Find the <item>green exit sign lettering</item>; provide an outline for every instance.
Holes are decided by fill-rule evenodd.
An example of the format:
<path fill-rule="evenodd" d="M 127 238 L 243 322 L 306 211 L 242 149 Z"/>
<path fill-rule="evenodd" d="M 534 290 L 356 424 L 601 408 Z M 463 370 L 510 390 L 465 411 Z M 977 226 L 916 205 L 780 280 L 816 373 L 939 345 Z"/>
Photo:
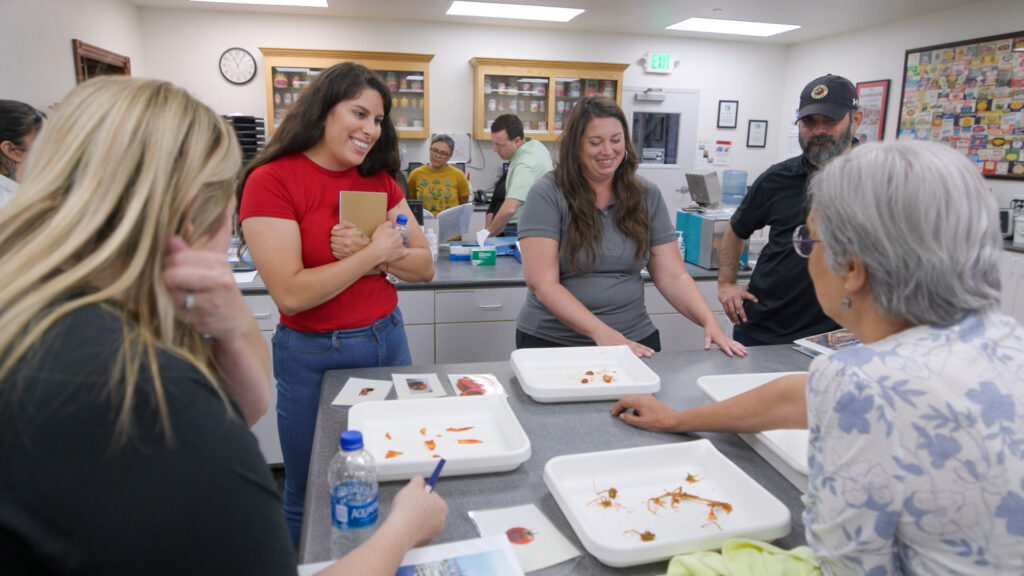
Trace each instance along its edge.
<path fill-rule="evenodd" d="M 672 67 L 672 54 L 664 53 L 648 52 L 645 57 L 645 71 L 649 73 L 670 74 Z"/>

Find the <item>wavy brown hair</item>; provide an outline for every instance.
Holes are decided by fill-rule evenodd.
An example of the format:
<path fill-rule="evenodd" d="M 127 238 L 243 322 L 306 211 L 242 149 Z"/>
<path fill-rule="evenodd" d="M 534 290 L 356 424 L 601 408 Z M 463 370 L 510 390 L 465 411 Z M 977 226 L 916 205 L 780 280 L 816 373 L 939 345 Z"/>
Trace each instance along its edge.
<path fill-rule="evenodd" d="M 298 101 L 294 103 L 267 146 L 245 167 L 236 185 L 237 206 L 240 207 L 245 184 L 250 174 L 258 167 L 288 155 L 312 149 L 323 137 L 326 118 L 335 105 L 343 101 L 355 99 L 365 88 L 373 89 L 381 95 L 385 107 L 380 136 L 357 169 L 362 176 L 371 176 L 383 170 L 395 178 L 400 172 L 400 162 L 397 133 L 390 115 L 393 101 L 388 86 L 376 73 L 362 65 L 346 61 L 326 69 L 309 84 Z M 243 235 L 239 226 L 238 235 Z"/>
<path fill-rule="evenodd" d="M 610 98 L 603 96 L 589 96 L 580 100 L 572 110 L 559 141 L 559 161 L 554 170 L 555 181 L 569 205 L 568 234 L 561 247 L 562 254 L 568 254 L 570 270 L 588 270 L 592 267 L 602 241 L 602 231 L 599 225 L 598 210 L 594 202 L 594 193 L 584 178 L 580 156 L 584 132 L 590 121 L 596 118 L 616 118 L 622 126 L 625 142 L 624 158 L 614 173 L 612 184 L 614 201 L 616 206 L 614 220 L 616 227 L 635 244 L 635 256 L 638 261 L 646 258 L 649 248 L 649 220 L 644 201 L 645 187 L 635 176 L 638 160 L 630 138 L 627 120 L 621 108 Z"/>

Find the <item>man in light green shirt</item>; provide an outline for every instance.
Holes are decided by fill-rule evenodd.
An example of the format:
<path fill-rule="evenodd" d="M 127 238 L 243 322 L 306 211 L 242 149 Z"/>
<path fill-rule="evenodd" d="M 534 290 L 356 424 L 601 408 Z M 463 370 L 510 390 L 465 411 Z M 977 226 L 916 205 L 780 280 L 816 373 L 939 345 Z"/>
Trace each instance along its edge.
<path fill-rule="evenodd" d="M 491 127 L 491 138 L 494 151 L 504 160 L 510 162 L 506 180 L 506 198 L 486 228 L 490 236 L 499 236 L 504 232 L 506 236 L 514 236 L 520 214 L 528 194 L 534 183 L 553 168 L 551 157 L 546 147 L 539 141 L 524 138 L 522 123 L 516 115 L 507 114 L 497 117 Z"/>

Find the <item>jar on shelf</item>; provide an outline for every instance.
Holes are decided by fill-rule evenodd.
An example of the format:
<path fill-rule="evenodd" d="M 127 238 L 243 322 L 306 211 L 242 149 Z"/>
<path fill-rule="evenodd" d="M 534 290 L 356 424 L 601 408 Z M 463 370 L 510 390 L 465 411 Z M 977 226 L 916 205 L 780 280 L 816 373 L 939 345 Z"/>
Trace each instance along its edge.
<path fill-rule="evenodd" d="M 294 88 L 300 88 L 301 86 L 301 80 L 300 78 L 297 74 L 292 76 L 291 81 L 291 86 Z"/>
<path fill-rule="evenodd" d="M 278 88 L 288 88 L 288 80 L 286 76 L 281 72 L 277 72 L 274 76 L 274 86 Z"/>

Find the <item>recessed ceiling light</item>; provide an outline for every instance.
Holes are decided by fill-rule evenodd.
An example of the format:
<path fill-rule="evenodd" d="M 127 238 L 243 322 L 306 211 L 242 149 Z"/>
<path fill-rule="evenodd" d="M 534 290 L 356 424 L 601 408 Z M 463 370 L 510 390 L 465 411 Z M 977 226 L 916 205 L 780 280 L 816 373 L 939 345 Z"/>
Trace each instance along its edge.
<path fill-rule="evenodd" d="M 673 30 L 689 31 L 767 37 L 800 28 L 800 26 L 791 25 L 743 21 L 697 18 L 690 18 L 665 28 Z"/>
<path fill-rule="evenodd" d="M 190 0 L 194 2 L 223 3 L 238 4 L 268 5 L 285 6 L 318 7 L 323 8 L 328 8 L 328 0 Z"/>
<path fill-rule="evenodd" d="M 446 15 L 472 16 L 543 21 L 566 22 L 573 19 L 585 10 L 580 9 L 518 4 L 471 2 L 458 0 L 452 3 Z"/>

